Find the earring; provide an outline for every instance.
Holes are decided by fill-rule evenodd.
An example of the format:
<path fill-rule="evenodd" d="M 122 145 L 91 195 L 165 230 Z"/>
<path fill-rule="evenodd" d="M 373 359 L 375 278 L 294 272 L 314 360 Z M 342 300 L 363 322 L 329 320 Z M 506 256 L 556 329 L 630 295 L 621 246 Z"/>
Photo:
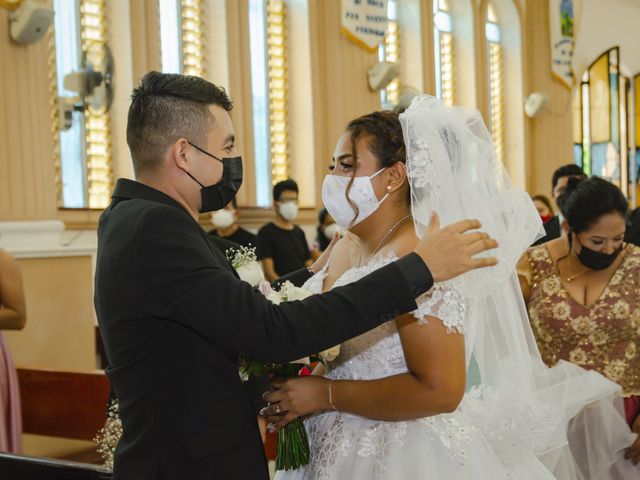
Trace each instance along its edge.
<path fill-rule="evenodd" d="M 389 191 L 392 189 L 391 185 L 388 185 L 387 188 L 388 192 Z"/>

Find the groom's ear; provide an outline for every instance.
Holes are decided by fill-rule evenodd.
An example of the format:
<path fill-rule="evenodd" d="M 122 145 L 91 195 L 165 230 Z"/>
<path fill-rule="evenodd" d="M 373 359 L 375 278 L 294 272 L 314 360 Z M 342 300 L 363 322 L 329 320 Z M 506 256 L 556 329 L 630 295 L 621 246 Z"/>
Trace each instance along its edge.
<path fill-rule="evenodd" d="M 396 191 L 401 188 L 407 178 L 407 173 L 405 164 L 401 162 L 396 162 L 395 164 L 388 168 L 388 186 L 388 190 L 390 194 Z"/>
<path fill-rule="evenodd" d="M 187 155 L 188 143 L 185 138 L 180 138 L 175 142 L 168 147 L 167 154 L 169 162 L 173 163 L 179 168 L 185 171 L 189 172 L 189 167 L 187 159 Z"/>

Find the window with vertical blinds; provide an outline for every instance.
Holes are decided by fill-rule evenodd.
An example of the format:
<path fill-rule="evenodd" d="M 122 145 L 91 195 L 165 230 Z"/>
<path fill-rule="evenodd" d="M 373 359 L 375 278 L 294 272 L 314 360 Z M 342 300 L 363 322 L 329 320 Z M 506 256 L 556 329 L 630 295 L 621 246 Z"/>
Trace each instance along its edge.
<path fill-rule="evenodd" d="M 74 111 L 71 128 L 64 130 L 60 128 L 57 112 L 58 97 L 73 97 L 78 94 L 64 89 L 64 79 L 67 74 L 82 69 L 82 56 L 91 50 L 94 60 L 100 63 L 99 55 L 101 51 L 101 45 L 106 45 L 108 40 L 106 5 L 104 0 L 54 0 L 55 15 L 49 66 L 50 72 L 53 126 L 57 190 L 59 199 L 58 203 L 61 208 L 81 208 L 102 209 L 108 205 L 113 187 L 113 177 L 111 147 L 111 123 L 110 114 L 89 106 L 84 110 Z"/>
<path fill-rule="evenodd" d="M 398 5 L 397 0 L 388 0 L 387 7 L 387 32 L 385 38 L 378 48 L 378 57 L 380 61 L 386 61 L 394 63 L 400 63 L 400 30 L 398 20 Z M 401 80 L 399 75 L 385 88 L 380 91 L 380 98 L 383 108 L 393 108 L 398 102 L 400 92 Z"/>
<path fill-rule="evenodd" d="M 455 102 L 454 59 L 454 51 L 453 23 L 450 9 L 449 0 L 434 0 L 434 45 L 436 88 L 436 96 L 440 98 L 448 105 L 452 106 Z"/>
<path fill-rule="evenodd" d="M 256 192 L 257 206 L 268 207 L 271 203 L 271 195 L 272 185 L 290 177 L 288 86 L 287 21 L 287 2 L 283 0 L 249 0 L 249 23 L 254 141 L 254 157 L 256 177 Z"/>
<path fill-rule="evenodd" d="M 504 99 L 504 77 L 503 50 L 499 20 L 493 4 L 488 3 L 487 20 L 485 27 L 485 31 L 487 43 L 488 63 L 489 107 L 490 126 L 498 157 L 504 162 L 504 145 L 505 141 L 504 134 L 505 129 L 504 120 L 505 116 Z"/>

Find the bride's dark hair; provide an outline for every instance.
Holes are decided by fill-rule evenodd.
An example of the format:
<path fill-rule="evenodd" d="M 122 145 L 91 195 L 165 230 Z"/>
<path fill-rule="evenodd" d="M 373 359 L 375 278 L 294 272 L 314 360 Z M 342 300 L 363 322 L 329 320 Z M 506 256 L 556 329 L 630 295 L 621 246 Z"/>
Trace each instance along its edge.
<path fill-rule="evenodd" d="M 377 159 L 379 169 L 390 167 L 399 162 L 406 164 L 406 151 L 401 124 L 397 113 L 390 111 L 377 111 L 354 119 L 347 125 L 346 132 L 350 134 L 352 146 L 352 156 L 355 166 L 357 159 L 357 145 L 360 140 L 366 140 L 368 149 Z M 347 200 L 355 211 L 354 221 L 359 212 L 356 205 L 350 200 L 349 195 L 356 173 L 355 167 L 352 176 L 345 193 Z"/>

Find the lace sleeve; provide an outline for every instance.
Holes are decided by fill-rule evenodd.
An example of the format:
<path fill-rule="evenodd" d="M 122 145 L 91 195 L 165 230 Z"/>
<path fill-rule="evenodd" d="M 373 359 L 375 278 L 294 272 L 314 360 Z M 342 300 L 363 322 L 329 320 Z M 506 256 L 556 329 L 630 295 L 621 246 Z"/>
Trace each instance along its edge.
<path fill-rule="evenodd" d="M 447 328 L 447 333 L 464 333 L 464 322 L 467 311 L 467 304 L 460 292 L 452 282 L 438 283 L 430 290 L 417 299 L 418 308 L 413 313 L 414 317 L 418 319 L 418 324 L 423 324 L 427 323 L 426 317 L 429 316 L 440 319 Z"/>

